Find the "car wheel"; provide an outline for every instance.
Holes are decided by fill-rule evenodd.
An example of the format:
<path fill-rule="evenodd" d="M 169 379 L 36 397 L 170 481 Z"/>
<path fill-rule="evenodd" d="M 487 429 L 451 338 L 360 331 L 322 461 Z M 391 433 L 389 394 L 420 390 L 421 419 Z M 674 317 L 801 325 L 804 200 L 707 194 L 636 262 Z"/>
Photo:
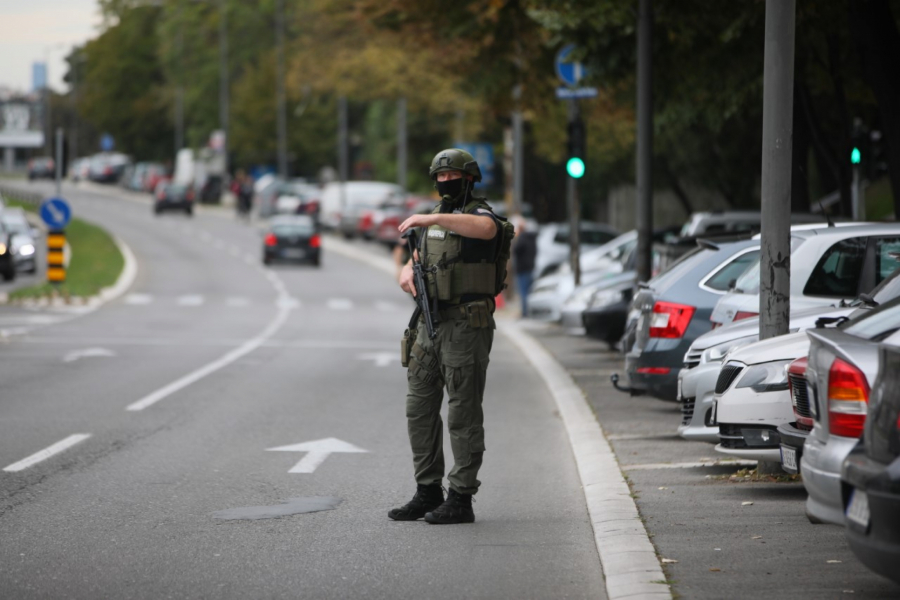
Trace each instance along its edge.
<path fill-rule="evenodd" d="M 4 281 L 13 281 L 16 277 L 16 272 L 15 268 L 11 268 L 1 274 Z"/>
<path fill-rule="evenodd" d="M 320 267 L 321 265 L 321 261 L 320 257 L 315 257 L 317 258 L 313 259 L 312 263 L 314 267 Z"/>
<path fill-rule="evenodd" d="M 187 215 L 192 217 L 193 215 L 193 208 L 187 208 L 186 211 Z"/>

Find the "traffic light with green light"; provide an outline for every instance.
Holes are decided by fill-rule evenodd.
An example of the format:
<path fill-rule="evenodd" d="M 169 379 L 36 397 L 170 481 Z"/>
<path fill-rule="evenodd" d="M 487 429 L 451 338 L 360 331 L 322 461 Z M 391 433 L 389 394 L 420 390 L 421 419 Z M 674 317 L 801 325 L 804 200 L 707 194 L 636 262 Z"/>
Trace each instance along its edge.
<path fill-rule="evenodd" d="M 568 175 L 575 179 L 581 178 L 585 172 L 585 131 L 583 122 L 580 118 L 569 122 L 567 129 L 568 133 L 567 146 L 567 155 L 566 170 Z"/>
<path fill-rule="evenodd" d="M 853 147 L 851 153 L 851 162 L 853 165 L 857 165 L 861 163 L 861 152 L 859 147 Z"/>

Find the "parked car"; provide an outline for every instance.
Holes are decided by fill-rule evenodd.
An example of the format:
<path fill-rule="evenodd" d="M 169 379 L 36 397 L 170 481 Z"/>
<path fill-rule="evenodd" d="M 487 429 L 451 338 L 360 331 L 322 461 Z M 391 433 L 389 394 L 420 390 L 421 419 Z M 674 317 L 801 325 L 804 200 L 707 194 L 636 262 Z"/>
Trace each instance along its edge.
<path fill-rule="evenodd" d="M 845 520 L 840 476 L 843 462 L 857 442 L 865 426 L 871 387 L 877 374 L 879 343 L 894 335 L 900 328 L 900 297 L 833 328 L 807 331 L 810 343 L 806 376 L 813 421 L 813 427 L 804 444 L 800 470 L 808 496 L 806 506 L 807 517 L 814 523 L 824 522 L 843 525 Z"/>
<path fill-rule="evenodd" d="M 268 265 L 276 261 L 295 261 L 308 262 L 317 267 L 321 265 L 321 239 L 315 219 L 308 215 L 280 215 L 272 218 L 268 228 L 264 233 L 263 254 L 263 263 Z"/>
<path fill-rule="evenodd" d="M 710 331 L 698 337 L 691 345 L 685 355 L 683 366 L 678 375 L 677 391 L 682 408 L 682 421 L 678 428 L 679 435 L 685 439 L 718 443 L 719 428 L 712 423 L 712 410 L 716 384 L 724 358 L 732 351 L 759 340 L 759 317 L 752 317 Z M 840 307 L 819 307 L 791 312 L 788 331 L 795 332 L 813 328 L 820 318 L 839 319 L 851 313 L 856 309 L 850 306 Z"/>
<path fill-rule="evenodd" d="M 117 153 L 103 153 L 92 156 L 90 160 L 89 177 L 91 181 L 102 183 L 117 183 L 130 163 L 130 159 L 125 155 Z"/>
<path fill-rule="evenodd" d="M 12 234 L 8 234 L 4 232 L 0 232 L 0 277 L 5 281 L 11 281 L 15 279 L 17 272 L 15 257 L 12 240 Z"/>
<path fill-rule="evenodd" d="M 882 262 L 898 264 L 889 254 L 900 252 L 900 223 L 849 225 L 808 229 L 791 228 L 790 283 L 791 307 L 797 309 L 814 306 L 827 306 L 842 300 L 852 300 L 860 294 L 871 290 L 894 269 L 880 268 Z M 727 294 L 718 302 L 710 317 L 716 326 L 743 318 L 759 316 L 760 266 L 758 261 L 737 280 L 734 291 Z"/>
<path fill-rule="evenodd" d="M 790 363 L 807 352 L 809 344 L 805 331 L 762 340 L 730 352 L 720 371 L 716 384 L 711 421 L 719 427 L 719 444 L 715 447 L 716 451 L 738 458 L 781 464 L 780 438 L 777 432 L 778 426 L 794 420 L 788 388 L 788 367 Z"/>
<path fill-rule="evenodd" d="M 556 272 L 550 273 L 538 279 L 532 284 L 528 300 L 528 317 L 535 319 L 555 322 L 560 320 L 562 304 L 575 290 L 574 275 L 567 263 L 562 263 Z M 610 276 L 620 274 L 624 269 L 624 262 L 631 250 L 637 244 L 637 232 L 633 230 L 615 238 L 596 248 L 583 251 L 580 257 L 581 284 L 589 284 Z"/>
<path fill-rule="evenodd" d="M 623 346 L 626 350 L 625 369 L 629 383 L 627 390 L 634 394 L 647 393 L 659 399 L 674 401 L 678 398 L 677 388 L 678 376 L 685 353 L 696 338 L 711 329 L 709 316 L 717 300 L 728 291 L 729 285 L 759 256 L 759 240 L 743 240 L 717 245 L 706 241 L 692 253 L 684 256 L 662 273 L 639 287 L 630 306 Z"/>
<path fill-rule="evenodd" d="M 546 223 L 539 227 L 536 243 L 537 247 L 534 274 L 535 280 L 548 274 L 560 265 L 570 263 L 570 225 L 566 223 Z M 583 221 L 579 225 L 579 249 L 582 254 L 586 251 L 604 245 L 620 235 L 619 231 L 607 224 Z"/>
<path fill-rule="evenodd" d="M 7 234 L 17 271 L 32 273 L 37 272 L 37 244 L 36 239 L 40 234 L 39 230 L 31 226 L 26 217 L 23 209 L 16 207 L 4 207 L 0 213 L 0 230 Z"/>
<path fill-rule="evenodd" d="M 328 183 L 323 189 L 320 197 L 321 205 L 320 217 L 323 226 L 338 231 L 348 238 L 356 237 L 358 221 L 363 210 L 376 208 L 385 204 L 401 204 L 405 198 L 405 191 L 399 186 L 392 183 L 373 181 L 351 181 L 346 183 L 336 182 Z"/>
<path fill-rule="evenodd" d="M 900 351 L 897 334 L 892 334 L 880 346 L 878 352 L 879 371 L 870 391 L 869 411 L 862 441 L 853 448 L 842 466 L 842 507 L 845 517 L 847 539 L 851 549 L 858 559 L 871 570 L 900 584 L 900 500 L 900 392 Z"/>
<path fill-rule="evenodd" d="M 190 185 L 168 181 L 164 181 L 158 184 L 154 197 L 153 212 L 158 215 L 165 211 L 172 210 L 181 210 L 185 212 L 189 215 L 193 215 L 195 193 L 193 189 Z"/>
<path fill-rule="evenodd" d="M 90 163 L 90 158 L 85 157 L 74 160 L 71 165 L 68 174 L 70 179 L 74 182 L 89 179 Z"/>
<path fill-rule="evenodd" d="M 373 218 L 374 239 L 390 248 L 394 247 L 400 239 L 399 225 L 407 218 L 414 214 L 428 214 L 436 207 L 436 201 L 432 198 L 416 196 L 409 196 L 402 206 L 381 209 L 382 214 L 376 226 Z"/>
<path fill-rule="evenodd" d="M 55 179 L 55 162 L 53 158 L 49 157 L 36 157 L 29 160 L 27 164 L 27 170 L 29 182 L 40 178 Z"/>
<path fill-rule="evenodd" d="M 782 466 L 788 473 L 797 473 L 807 438 L 813 426 L 812 410 L 807 382 L 805 376 L 807 361 L 805 356 L 791 363 L 788 372 L 794 421 L 779 426 L 778 431 L 781 441 Z M 839 323 L 845 320 L 858 318 L 878 306 L 900 297 L 900 268 L 885 279 L 869 294 L 863 294 L 848 307 L 841 307 L 829 314 L 822 314 L 816 327 L 825 326 L 829 321 Z"/>

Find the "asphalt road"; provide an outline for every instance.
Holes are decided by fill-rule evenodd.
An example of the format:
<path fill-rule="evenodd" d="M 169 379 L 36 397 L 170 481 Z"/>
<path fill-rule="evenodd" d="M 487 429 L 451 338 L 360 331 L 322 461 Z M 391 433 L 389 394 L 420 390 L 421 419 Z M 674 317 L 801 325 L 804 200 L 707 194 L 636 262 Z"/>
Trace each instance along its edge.
<path fill-rule="evenodd" d="M 556 326 L 531 328 L 531 332 L 569 372 L 589 401 L 615 451 L 631 487 L 644 523 L 661 559 L 667 577 L 676 598 L 717 600 L 729 598 L 810 600 L 859 598 L 872 599 L 900 598 L 900 587 L 868 570 L 855 557 L 846 543 L 842 527 L 810 524 L 804 513 L 806 492 L 799 481 L 781 483 L 733 478 L 739 468 L 732 466 L 697 467 L 692 465 L 725 457 L 714 451 L 712 444 L 684 441 L 675 432 L 681 418 L 680 405 L 645 397 L 632 397 L 613 389 L 608 376 L 622 370 L 624 361 L 621 355 L 607 350 L 606 345 L 588 338 L 568 335 Z"/>
<path fill-rule="evenodd" d="M 488 448 L 475 507 L 476 524 L 452 527 L 389 521 L 386 510 L 407 501 L 414 490 L 404 414 L 405 378 L 398 359 L 398 341 L 412 307 L 389 276 L 325 249 L 322 267 L 292 266 L 262 267 L 259 230 L 218 210 L 200 211 L 193 219 L 175 214 L 153 217 L 148 202 L 66 187 L 75 214 L 103 225 L 130 246 L 138 261 L 138 276 L 127 294 L 96 309 L 0 307 L 0 470 L 0 492 L 0 597 L 13 598 L 605 598 L 603 577 L 568 439 L 543 382 L 508 340 L 496 336 L 485 405 Z M 330 454 L 270 449 L 332 439 L 312 449 L 365 450 Z M 62 442 L 67 448 L 23 468 L 22 460 Z M 334 509 L 273 517 L 273 513 L 312 507 Z"/>

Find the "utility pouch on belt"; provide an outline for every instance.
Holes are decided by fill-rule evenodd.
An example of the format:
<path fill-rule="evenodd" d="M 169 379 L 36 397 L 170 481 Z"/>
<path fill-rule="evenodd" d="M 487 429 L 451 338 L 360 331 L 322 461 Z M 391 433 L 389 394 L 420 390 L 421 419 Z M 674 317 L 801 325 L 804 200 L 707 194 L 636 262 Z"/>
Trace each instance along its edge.
<path fill-rule="evenodd" d="M 417 334 L 417 329 L 411 328 L 407 328 L 404 332 L 401 341 L 401 366 L 405 368 L 409 366 L 409 364 L 413 346 L 416 340 Z"/>
<path fill-rule="evenodd" d="M 474 329 L 489 327 L 490 323 L 489 310 L 486 304 L 482 303 L 472 304 L 466 305 L 467 320 L 470 327 Z"/>

